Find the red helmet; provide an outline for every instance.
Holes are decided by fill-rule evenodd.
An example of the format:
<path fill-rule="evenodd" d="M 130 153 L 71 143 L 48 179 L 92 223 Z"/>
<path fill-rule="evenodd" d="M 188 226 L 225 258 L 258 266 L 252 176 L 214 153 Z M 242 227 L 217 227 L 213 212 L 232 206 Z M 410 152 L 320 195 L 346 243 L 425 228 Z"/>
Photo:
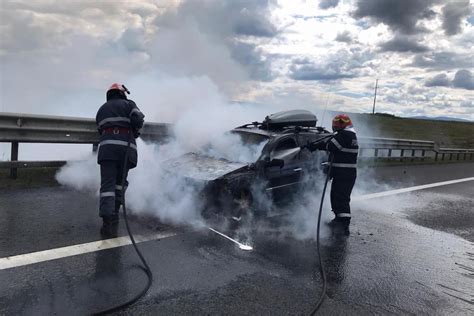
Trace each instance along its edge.
<path fill-rule="evenodd" d="M 125 89 L 122 84 L 117 83 L 113 83 L 109 88 L 107 91 L 107 92 L 111 90 L 119 90 L 123 92 L 124 94 L 126 90 Z"/>
<path fill-rule="evenodd" d="M 120 98 L 127 99 L 126 94 L 126 93 L 129 94 L 130 93 L 126 87 L 122 84 L 117 83 L 113 83 L 109 88 L 107 91 L 106 96 L 107 100 L 117 96 L 117 92 Z"/>
<path fill-rule="evenodd" d="M 332 127 L 333 131 L 335 131 L 343 129 L 348 127 L 352 127 L 352 122 L 349 116 L 345 114 L 339 114 L 335 116 L 332 122 Z"/>

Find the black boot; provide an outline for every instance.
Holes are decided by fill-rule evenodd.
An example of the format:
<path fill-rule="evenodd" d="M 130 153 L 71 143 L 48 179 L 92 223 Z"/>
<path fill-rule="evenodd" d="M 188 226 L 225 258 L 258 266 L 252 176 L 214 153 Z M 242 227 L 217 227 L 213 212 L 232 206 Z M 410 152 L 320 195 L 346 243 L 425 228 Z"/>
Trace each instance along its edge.
<path fill-rule="evenodd" d="M 350 232 L 349 230 L 350 220 L 352 219 L 345 217 L 335 217 L 332 221 L 328 223 L 328 225 L 331 229 L 334 235 L 342 235 L 349 236 Z"/>
<path fill-rule="evenodd" d="M 113 238 L 117 237 L 118 228 L 119 220 L 118 215 L 113 215 L 109 216 L 102 216 L 103 222 L 100 232 L 102 238 L 106 239 Z"/>

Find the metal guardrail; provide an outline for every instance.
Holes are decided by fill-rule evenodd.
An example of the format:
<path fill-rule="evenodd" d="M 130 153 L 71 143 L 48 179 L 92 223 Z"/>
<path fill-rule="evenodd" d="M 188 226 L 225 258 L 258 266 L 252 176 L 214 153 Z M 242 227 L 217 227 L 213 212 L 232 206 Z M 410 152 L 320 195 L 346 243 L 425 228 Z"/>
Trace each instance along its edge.
<path fill-rule="evenodd" d="M 95 120 L 86 118 L 65 117 L 57 116 L 36 115 L 12 113 L 0 113 L 0 142 L 43 143 L 56 143 L 95 144 L 99 142 L 99 137 L 96 125 Z M 169 124 L 151 123 L 145 123 L 140 137 L 146 140 L 162 139 L 170 135 Z"/>
<path fill-rule="evenodd" d="M 37 115 L 14 113 L 0 113 L 0 142 L 6 142 L 11 143 L 11 161 L 5 162 L 0 162 L 0 168 L 11 168 L 10 177 L 15 179 L 17 175 L 17 168 L 38 166 L 42 163 L 46 166 L 51 165 L 51 162 L 18 162 L 18 157 L 19 143 L 51 143 L 74 144 L 92 144 L 95 151 L 99 142 L 99 136 L 94 119 L 71 117 Z M 140 138 L 149 141 L 163 140 L 171 135 L 169 124 L 151 123 L 145 123 Z"/>
<path fill-rule="evenodd" d="M 83 118 L 24 114 L 14 113 L 0 113 L 0 142 L 7 142 L 12 144 L 11 161 L 0 162 L 0 168 L 11 168 L 10 176 L 16 178 L 18 168 L 46 166 L 58 166 L 63 165 L 64 161 L 47 161 L 43 162 L 39 161 L 18 161 L 18 151 L 19 143 L 37 143 L 92 144 L 95 150 L 99 141 L 95 120 Z M 364 159 L 412 161 L 430 159 L 437 160 L 473 160 L 474 149 L 439 148 L 433 141 L 367 137 L 359 137 L 359 158 Z M 170 124 L 154 123 L 145 123 L 140 137 L 146 141 L 162 141 L 171 135 Z"/>

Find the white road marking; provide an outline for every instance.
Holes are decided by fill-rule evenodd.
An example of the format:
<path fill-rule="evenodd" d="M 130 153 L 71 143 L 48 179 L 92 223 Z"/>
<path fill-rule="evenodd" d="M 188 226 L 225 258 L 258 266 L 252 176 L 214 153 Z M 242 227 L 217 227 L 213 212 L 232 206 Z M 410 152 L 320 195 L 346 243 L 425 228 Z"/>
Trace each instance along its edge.
<path fill-rule="evenodd" d="M 0 258 L 0 270 L 8 269 L 47 261 L 69 257 L 128 245 L 132 245 L 128 236 L 110 239 L 97 241 L 47 250 L 8 257 Z M 474 177 L 446 181 L 411 187 L 358 196 L 353 197 L 351 201 L 360 201 L 420 190 L 470 181 L 474 181 Z M 162 239 L 175 236 L 176 232 L 166 232 L 147 236 L 136 236 L 136 242 L 139 243 L 149 241 Z M 253 250 L 252 246 L 243 244 L 220 232 L 212 228 L 206 227 L 211 231 L 235 243 L 243 250 Z"/>
<path fill-rule="evenodd" d="M 224 234 L 212 228 L 208 227 L 207 227 L 208 229 L 221 236 L 235 243 L 239 246 L 240 249 L 245 250 L 253 250 L 253 249 L 250 245 L 246 245 L 239 242 Z"/>
<path fill-rule="evenodd" d="M 69 246 L 30 253 L 8 257 L 0 258 L 0 270 L 1 270 L 39 263 L 41 262 L 64 258 L 98 251 L 108 249 L 115 248 L 132 244 L 132 243 L 128 236 L 110 239 L 97 241 Z M 163 233 L 155 234 L 148 236 L 140 236 L 142 235 L 135 236 L 136 243 L 162 239 L 175 236 L 176 232 L 165 232 Z"/>
<path fill-rule="evenodd" d="M 474 177 L 468 177 L 470 178 L 465 178 L 453 180 L 434 183 L 429 184 L 410 187 L 376 193 L 363 195 L 359 196 L 356 196 L 351 199 L 353 201 L 361 201 L 376 198 L 399 194 L 409 192 L 430 188 L 442 186 L 459 183 L 470 181 L 474 181 Z"/>

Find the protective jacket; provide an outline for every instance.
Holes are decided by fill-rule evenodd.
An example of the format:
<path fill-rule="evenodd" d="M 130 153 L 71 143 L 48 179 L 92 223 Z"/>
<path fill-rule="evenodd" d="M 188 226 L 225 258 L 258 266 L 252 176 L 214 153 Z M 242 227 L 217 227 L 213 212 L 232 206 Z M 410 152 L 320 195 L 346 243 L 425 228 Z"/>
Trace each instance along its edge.
<path fill-rule="evenodd" d="M 337 131 L 335 136 L 328 141 L 325 149 L 334 154 L 331 176 L 343 175 L 344 176 L 356 176 L 356 172 L 358 152 L 358 148 L 359 148 L 356 134 L 354 128 L 348 128 Z"/>
<path fill-rule="evenodd" d="M 308 148 L 312 151 L 317 149 L 330 151 L 333 155 L 333 161 L 330 175 L 332 179 L 331 193 L 330 195 L 332 210 L 335 214 L 337 219 L 348 225 L 351 217 L 350 202 L 350 197 L 357 175 L 357 168 L 358 144 L 356 134 L 354 128 L 346 128 L 336 132 L 335 136 L 325 143 L 308 144 Z"/>
<path fill-rule="evenodd" d="M 109 96 L 107 102 L 101 106 L 96 115 L 96 122 L 98 130 L 100 134 L 100 140 L 98 154 L 98 163 L 105 161 L 118 161 L 123 160 L 126 152 L 129 137 L 131 137 L 131 148 L 128 160 L 128 170 L 137 166 L 137 148 L 135 138 L 139 137 L 139 131 L 143 126 L 144 120 L 144 116 L 137 106 L 134 101 L 126 99 L 117 94 Z"/>
<path fill-rule="evenodd" d="M 332 166 L 332 176 L 341 174 L 349 176 L 356 175 L 358 148 L 359 148 L 356 134 L 354 128 L 348 128 L 337 131 L 331 139 L 326 142 L 308 144 L 308 149 L 312 151 L 319 149 L 320 150 L 326 150 L 334 154 Z"/>

